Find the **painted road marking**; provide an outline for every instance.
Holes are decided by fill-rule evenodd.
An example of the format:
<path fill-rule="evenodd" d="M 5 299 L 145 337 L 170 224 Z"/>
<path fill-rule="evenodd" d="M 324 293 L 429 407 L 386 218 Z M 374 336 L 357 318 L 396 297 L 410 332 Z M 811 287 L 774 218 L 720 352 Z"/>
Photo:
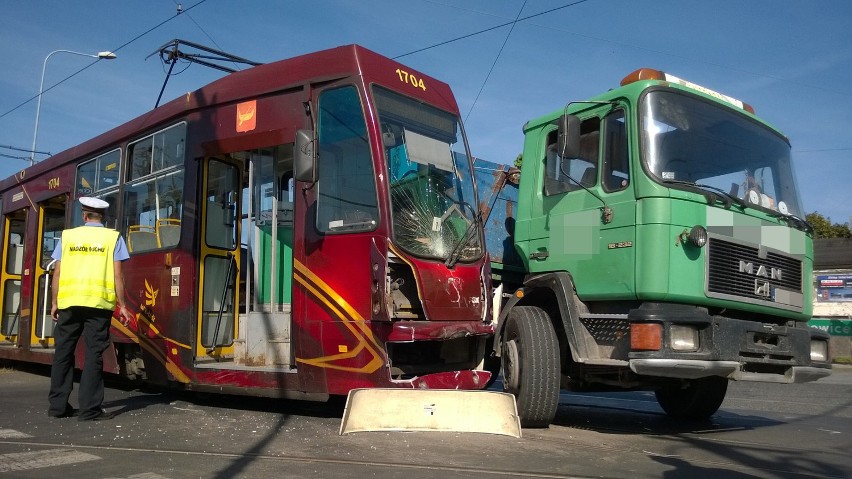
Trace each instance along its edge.
<path fill-rule="evenodd" d="M 112 478 L 114 477 L 104 478 L 105 479 L 169 479 L 168 477 L 164 476 L 154 473 L 139 473 L 141 474 L 136 474 L 129 476 L 126 478 Z"/>
<path fill-rule="evenodd" d="M 47 450 L 18 453 L 13 453 L 0 455 L 0 473 L 14 471 L 18 471 L 72 464 L 101 459 L 100 457 L 86 453 L 69 449 L 58 449 L 56 450 Z"/>
<path fill-rule="evenodd" d="M 0 439 L 17 439 L 30 438 L 33 436 L 11 429 L 0 429 Z"/>

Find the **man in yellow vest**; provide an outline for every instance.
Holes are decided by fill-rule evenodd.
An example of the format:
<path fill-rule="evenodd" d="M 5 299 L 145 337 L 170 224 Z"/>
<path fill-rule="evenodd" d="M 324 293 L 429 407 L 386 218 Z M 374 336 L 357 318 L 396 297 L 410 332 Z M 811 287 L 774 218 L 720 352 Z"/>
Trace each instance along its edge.
<path fill-rule="evenodd" d="M 75 351 L 79 338 L 83 335 L 85 346 L 85 359 L 79 387 L 79 421 L 112 419 L 115 415 L 101 408 L 104 397 L 103 368 L 103 353 L 109 345 L 109 331 L 112 317 L 117 305 L 118 317 L 125 325 L 134 317 L 125 304 L 123 275 L 121 265 L 129 256 L 125 241 L 117 231 L 103 227 L 103 219 L 109 204 L 101 199 L 80 197 L 84 226 L 64 231 L 51 257 L 56 260 L 52 286 L 53 295 L 51 313 L 56 323 L 54 331 L 55 351 L 51 374 L 48 416 L 60 418 L 74 416 L 78 413 L 68 402 L 73 386 Z"/>

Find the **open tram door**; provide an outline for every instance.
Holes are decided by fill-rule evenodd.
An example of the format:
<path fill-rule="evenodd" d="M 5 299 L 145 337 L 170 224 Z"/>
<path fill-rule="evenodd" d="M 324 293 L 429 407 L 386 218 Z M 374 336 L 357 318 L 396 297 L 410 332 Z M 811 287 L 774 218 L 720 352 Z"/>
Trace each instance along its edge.
<path fill-rule="evenodd" d="M 206 358 L 227 359 L 233 356 L 234 333 L 238 321 L 237 294 L 237 279 L 240 275 L 240 226 L 239 215 L 241 202 L 242 166 L 228 158 L 212 157 L 204 161 L 201 212 L 201 239 L 199 261 L 198 329 L 195 356 L 199 359 Z"/>
<path fill-rule="evenodd" d="M 201 258 L 200 311 L 197 358 L 216 358 L 221 368 L 223 360 L 231 362 L 233 367 L 273 367 L 285 372 L 295 372 L 291 336 L 291 311 L 293 276 L 294 215 L 293 143 L 216 155 L 205 162 Z"/>
<path fill-rule="evenodd" d="M 55 262 L 51 257 L 65 227 L 66 206 L 67 198 L 64 194 L 47 200 L 38 204 L 38 232 L 34 272 L 36 281 L 32 307 L 33 315 L 30 343 L 32 347 L 37 344 L 43 347 L 53 347 L 53 334 L 55 323 L 50 315 L 52 292 L 52 278 Z"/>
<path fill-rule="evenodd" d="M 4 215 L 2 271 L 0 271 L 0 298 L 2 298 L 2 308 L 0 318 L 0 346 L 19 346 L 19 335 L 21 319 L 21 291 L 24 255 L 24 238 L 27 216 L 27 209 L 21 209 Z"/>

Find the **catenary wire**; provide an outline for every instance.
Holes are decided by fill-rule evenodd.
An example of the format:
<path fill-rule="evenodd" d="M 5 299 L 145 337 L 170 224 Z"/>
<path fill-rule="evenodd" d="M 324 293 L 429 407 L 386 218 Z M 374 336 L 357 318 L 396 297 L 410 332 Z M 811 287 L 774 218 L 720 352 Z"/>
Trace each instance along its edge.
<path fill-rule="evenodd" d="M 398 59 L 410 55 L 428 50 L 464 39 L 468 38 L 520 22 L 544 15 L 563 9 L 581 4 L 591 0 L 578 0 L 578 1 L 567 4 L 544 11 L 508 22 L 458 37 L 406 53 L 391 58 L 394 59 Z"/>
<path fill-rule="evenodd" d="M 469 110 L 464 120 L 466 123 L 484 89 L 486 84 L 492 73 L 514 29 L 527 2 L 526 0 L 525 0 L 518 12 L 517 16 L 505 38 L 483 82 L 476 96 L 473 101 Z"/>
<path fill-rule="evenodd" d="M 99 58 L 47 88 L 42 90 L 42 92 L 31 97 L 4 113 L 0 114 L 0 118 L 4 117 L 36 99 L 40 96 L 74 77 L 101 61 Z M 179 13 L 177 13 L 166 19 L 116 48 L 110 51 L 117 52 L 167 23 L 178 17 Z M 208 0 L 199 0 L 198 2 L 183 10 L 182 12 L 185 13 L 206 2 Z"/>

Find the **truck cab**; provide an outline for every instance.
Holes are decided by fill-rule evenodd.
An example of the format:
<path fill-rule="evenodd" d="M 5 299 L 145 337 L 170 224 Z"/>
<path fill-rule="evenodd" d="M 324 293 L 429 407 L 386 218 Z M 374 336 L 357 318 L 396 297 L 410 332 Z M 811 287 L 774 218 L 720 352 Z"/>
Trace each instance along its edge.
<path fill-rule="evenodd" d="M 519 185 L 501 179 L 506 168 L 496 166 L 500 198 L 511 207 L 493 206 L 486 232 L 504 240 L 488 241 L 495 281 L 501 297 L 494 354 L 501 357 L 505 389 L 516 394 L 522 421 L 526 426 L 547 426 L 555 414 L 560 388 L 580 391 L 652 389 L 665 412 L 678 418 L 705 419 L 717 411 L 725 396 L 728 379 L 787 383 L 811 381 L 831 374 L 827 336 L 806 326 L 812 311 L 812 230 L 804 220 L 787 138 L 738 100 L 657 70 L 641 69 L 625 77 L 620 87 L 587 101 L 579 101 L 527 123 Z"/>

